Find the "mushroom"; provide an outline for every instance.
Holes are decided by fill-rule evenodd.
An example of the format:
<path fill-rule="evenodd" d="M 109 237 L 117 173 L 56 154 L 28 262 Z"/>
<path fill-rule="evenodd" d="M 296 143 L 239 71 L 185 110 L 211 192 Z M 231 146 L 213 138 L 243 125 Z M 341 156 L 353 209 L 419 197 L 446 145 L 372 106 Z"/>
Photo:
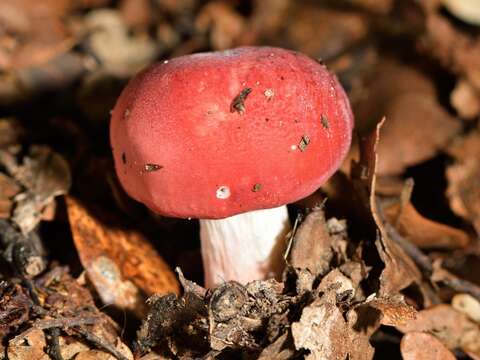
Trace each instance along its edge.
<path fill-rule="evenodd" d="M 229 279 L 245 283 L 278 275 L 283 267 L 282 253 L 285 247 L 285 235 L 290 229 L 286 205 L 310 195 L 338 169 L 349 148 L 353 124 L 353 118 L 347 97 L 336 77 L 321 64 L 300 53 L 273 47 L 243 47 L 232 50 L 195 54 L 176 58 L 151 66 L 134 77 L 123 91 L 112 112 L 110 134 L 116 171 L 122 185 L 128 194 L 163 216 L 200 219 L 200 234 L 206 286 L 211 287 Z"/>

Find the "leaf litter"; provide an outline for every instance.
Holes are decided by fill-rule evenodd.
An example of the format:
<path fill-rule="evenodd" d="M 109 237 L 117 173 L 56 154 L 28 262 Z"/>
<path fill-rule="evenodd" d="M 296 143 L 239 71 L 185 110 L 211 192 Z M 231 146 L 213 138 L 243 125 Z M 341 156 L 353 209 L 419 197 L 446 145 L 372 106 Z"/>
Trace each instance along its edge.
<path fill-rule="evenodd" d="M 0 329 L 2 356 L 9 359 L 211 359 L 234 358 L 271 359 L 370 359 L 387 355 L 411 359 L 452 359 L 456 356 L 480 358 L 479 281 L 480 187 L 480 65 L 478 24 L 441 0 L 395 2 L 362 0 L 316 3 L 301 1 L 248 1 L 248 5 L 218 1 L 141 1 L 67 0 L 42 2 L 24 0 L 0 4 L 0 275 Z M 214 289 L 203 289 L 195 221 L 166 219 L 152 214 L 122 193 L 114 176 L 107 136 L 109 111 L 126 80 L 142 67 L 159 60 L 199 51 L 228 48 L 240 45 L 278 45 L 308 53 L 336 72 L 349 93 L 356 118 L 356 141 L 340 172 L 308 198 L 290 206 L 298 215 L 296 228 L 288 240 L 283 278 L 242 284 L 228 281 Z M 236 111 L 249 111 L 245 93 Z M 177 280 L 171 269 L 177 266 Z"/>

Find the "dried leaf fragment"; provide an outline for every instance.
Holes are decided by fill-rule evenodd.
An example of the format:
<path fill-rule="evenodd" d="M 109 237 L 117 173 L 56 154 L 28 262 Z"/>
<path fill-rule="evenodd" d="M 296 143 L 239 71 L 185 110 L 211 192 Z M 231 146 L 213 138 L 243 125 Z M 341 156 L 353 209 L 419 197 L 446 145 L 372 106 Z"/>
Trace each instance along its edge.
<path fill-rule="evenodd" d="M 363 201 L 368 201 L 367 206 L 371 213 L 371 217 L 375 224 L 378 234 L 375 244 L 380 257 L 385 264 L 385 266 L 380 277 L 380 295 L 388 296 L 396 293 L 400 290 L 405 288 L 413 282 L 420 282 L 421 276 L 420 272 L 412 260 L 397 243 L 393 242 L 386 231 L 383 220 L 378 211 L 375 189 L 376 183 L 376 172 L 379 155 L 377 151 L 380 138 L 380 130 L 386 118 L 377 124 L 375 131 L 360 140 L 360 162 L 357 164 L 353 163 L 352 173 L 352 177 L 359 187 L 364 189 L 365 193 L 363 196 L 368 198 Z"/>
<path fill-rule="evenodd" d="M 373 356 L 373 349 L 369 343 L 367 336 L 357 332 L 347 323 L 337 306 L 329 302 L 317 300 L 303 309 L 300 321 L 292 324 L 292 334 L 296 349 L 306 349 L 311 352 L 305 359 L 318 360 L 343 360 L 347 358 L 352 359 L 371 359 Z"/>
<path fill-rule="evenodd" d="M 311 141 L 308 135 L 302 135 L 302 136 L 299 143 L 298 147 L 302 153 L 303 152 L 307 149 L 307 148 Z"/>
<path fill-rule="evenodd" d="M 400 346 L 403 360 L 455 360 L 456 358 L 436 337 L 430 334 L 422 332 L 409 332 L 402 338 Z"/>
<path fill-rule="evenodd" d="M 209 35 L 211 44 L 215 50 L 222 50 L 234 47 L 238 42 L 246 27 L 246 23 L 243 17 L 234 10 L 230 4 L 219 1 L 212 1 L 204 5 L 197 16 L 195 24 L 200 33 L 205 33 Z"/>
<path fill-rule="evenodd" d="M 244 113 L 246 109 L 245 105 L 245 101 L 250 93 L 252 92 L 252 88 L 246 88 L 242 89 L 242 90 L 232 101 L 230 109 L 230 112 L 236 112 L 241 115 L 244 114 Z"/>
<path fill-rule="evenodd" d="M 399 233 L 404 236 L 410 241 L 421 248 L 438 248 L 449 249 L 462 248 L 468 245 L 470 240 L 467 234 L 461 230 L 452 227 L 445 224 L 442 224 L 424 217 L 415 209 L 410 202 L 400 209 L 400 205 L 396 204 L 384 209 L 386 216 L 391 224 L 398 223 Z"/>
<path fill-rule="evenodd" d="M 46 146 L 31 146 L 28 157 L 24 157 L 23 164 L 15 168 L 13 174 L 14 178 L 27 189 L 14 198 L 16 204 L 11 220 L 17 224 L 24 234 L 32 231 L 42 218 L 42 212 L 52 201 L 54 197 L 68 193 L 71 182 L 71 177 L 69 165 L 62 156 L 54 152 Z"/>
<path fill-rule="evenodd" d="M 446 173 L 449 184 L 447 191 L 447 195 L 450 201 L 451 206 L 454 212 L 461 216 L 466 218 L 471 221 L 478 234 L 480 234 L 480 188 L 478 185 L 480 182 L 480 131 L 473 131 L 467 136 L 453 144 L 449 151 L 456 159 L 457 161 L 447 169 Z"/>
<path fill-rule="evenodd" d="M 88 210 L 73 198 L 69 197 L 66 202 L 74 241 L 82 263 L 103 301 L 108 304 L 112 303 L 122 308 L 138 311 L 141 315 L 144 310 L 144 300 L 141 293 L 151 294 L 158 293 L 178 292 L 178 284 L 172 272 L 167 265 L 143 236 L 139 232 L 111 227 L 102 223 L 91 215 Z"/>
<path fill-rule="evenodd" d="M 397 326 L 397 329 L 404 333 L 416 331 L 427 332 L 433 333 L 442 343 L 450 349 L 458 348 L 480 355 L 480 327 L 472 321 L 464 314 L 457 311 L 449 305 L 445 304 L 440 304 L 418 312 L 416 319 L 408 322 L 404 325 Z"/>
<path fill-rule="evenodd" d="M 476 322 L 480 324 L 480 302 L 472 296 L 468 294 L 458 294 L 453 297 L 452 302 L 452 307 L 456 310 L 465 314 L 471 319 Z"/>
<path fill-rule="evenodd" d="M 417 312 L 413 307 L 405 303 L 403 296 L 393 296 L 386 298 L 377 298 L 366 301 L 366 304 L 377 309 L 381 311 L 383 316 L 382 315 L 381 324 L 389 326 L 395 326 L 404 324 L 416 318 Z"/>
<path fill-rule="evenodd" d="M 301 224 L 294 236 L 289 258 L 289 262 L 293 267 L 301 269 L 307 269 L 315 276 L 322 274 L 329 270 L 331 260 L 333 256 L 332 249 L 332 240 L 327 228 L 324 213 L 322 209 L 316 209 L 307 215 L 306 219 Z"/>

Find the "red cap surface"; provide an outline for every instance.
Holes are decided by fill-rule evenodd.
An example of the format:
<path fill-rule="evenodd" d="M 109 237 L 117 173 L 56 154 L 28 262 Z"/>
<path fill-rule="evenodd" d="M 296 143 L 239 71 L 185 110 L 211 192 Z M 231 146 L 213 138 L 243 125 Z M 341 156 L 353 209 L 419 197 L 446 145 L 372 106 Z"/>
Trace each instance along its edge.
<path fill-rule="evenodd" d="M 284 49 L 265 47 L 244 47 L 238 49 L 179 57 L 150 67 L 133 78 L 122 93 L 112 113 L 110 134 L 116 170 L 122 185 L 131 196 L 162 215 L 168 216 L 202 218 L 222 218 L 253 210 L 275 207 L 298 200 L 312 193 L 337 170 L 350 146 L 353 118 L 347 97 L 337 79 L 326 67 L 301 54 Z"/>

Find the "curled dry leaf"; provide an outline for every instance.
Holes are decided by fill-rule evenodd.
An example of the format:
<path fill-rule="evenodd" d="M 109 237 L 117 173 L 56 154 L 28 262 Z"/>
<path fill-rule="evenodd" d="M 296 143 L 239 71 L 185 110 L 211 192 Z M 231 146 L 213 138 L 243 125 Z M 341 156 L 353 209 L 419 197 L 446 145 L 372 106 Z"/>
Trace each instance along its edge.
<path fill-rule="evenodd" d="M 398 330 L 404 333 L 409 333 L 415 331 L 425 332 L 434 334 L 442 343 L 450 349 L 460 348 L 465 351 L 471 352 L 479 357 L 480 353 L 480 327 L 464 314 L 455 310 L 454 308 L 446 304 L 440 304 L 418 312 L 416 319 L 408 322 L 404 325 L 397 326 Z"/>
<path fill-rule="evenodd" d="M 363 189 L 366 205 L 370 209 L 372 218 L 377 228 L 377 238 L 375 242 L 378 253 L 385 265 L 380 278 L 380 295 L 390 296 L 407 287 L 414 282 L 421 283 L 421 274 L 412 260 L 397 243 L 393 242 L 389 236 L 384 226 L 383 220 L 378 212 L 375 190 L 376 175 L 377 163 L 379 156 L 377 152 L 377 147 L 380 140 L 380 130 L 385 120 L 384 119 L 378 123 L 375 130 L 367 137 L 361 139 L 360 144 L 360 160 L 358 164 L 353 163 L 352 174 L 354 181 L 358 183 L 358 187 Z"/>
<path fill-rule="evenodd" d="M 384 207 L 385 214 L 390 223 L 397 227 L 400 234 L 416 245 L 421 248 L 427 248 L 450 249 L 463 248 L 469 244 L 469 236 L 463 231 L 444 224 L 439 223 L 424 217 L 415 209 L 410 202 L 403 207 L 398 204 L 393 204 L 388 207 Z"/>
<path fill-rule="evenodd" d="M 115 228 L 102 223 L 91 215 L 87 209 L 72 197 L 67 197 L 67 206 L 70 223 L 74 241 L 81 261 L 89 277 L 104 303 L 109 304 L 115 304 L 121 308 L 136 311 L 138 315 L 144 313 L 144 294 L 149 295 L 156 293 L 164 294 L 171 292 L 177 293 L 179 289 L 174 274 L 148 241 L 137 231 Z"/>
<path fill-rule="evenodd" d="M 409 332 L 401 340 L 400 348 L 403 360 L 455 360 L 456 358 L 436 337 L 430 334 L 422 332 Z"/>

